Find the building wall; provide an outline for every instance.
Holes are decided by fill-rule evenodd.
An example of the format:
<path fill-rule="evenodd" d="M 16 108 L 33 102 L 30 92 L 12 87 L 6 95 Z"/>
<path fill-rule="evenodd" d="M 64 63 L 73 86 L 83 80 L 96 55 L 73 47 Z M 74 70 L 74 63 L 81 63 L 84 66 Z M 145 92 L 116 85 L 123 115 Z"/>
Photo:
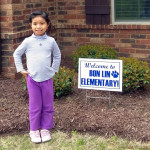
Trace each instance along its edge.
<path fill-rule="evenodd" d="M 150 64 L 150 25 L 111 25 L 113 24 L 107 25 L 87 25 L 86 23 L 85 6 L 85 1 L 83 0 L 69 0 L 71 1 L 63 0 L 57 0 L 58 2 L 58 7 L 57 9 L 58 17 L 57 32 L 59 45 L 60 45 L 63 53 L 64 53 L 63 57 L 68 57 L 76 48 L 82 45 L 87 44 L 93 43 L 100 44 L 104 45 L 105 44 L 110 46 L 114 48 L 119 52 L 120 56 L 130 57 L 134 57 L 139 58 L 139 59 L 148 61 Z"/>
<path fill-rule="evenodd" d="M 31 28 L 30 28 L 28 20 L 30 13 L 35 10 L 43 10 L 49 12 L 51 21 L 54 26 L 56 23 L 55 16 L 56 8 L 56 4 L 55 0 L 6 0 L 1 0 L 0 3 L 0 25 L 1 31 L 0 29 L 1 45 L 1 49 L 0 49 L 2 56 L 2 71 L 0 75 L 1 76 L 12 78 L 14 78 L 19 74 L 16 74 L 16 70 L 14 66 L 13 52 L 18 46 L 22 41 L 24 38 L 32 34 Z"/>
<path fill-rule="evenodd" d="M 62 59 L 64 64 L 68 64 L 71 60 L 69 56 L 75 50 L 80 46 L 86 44 L 94 43 L 103 45 L 105 44 L 110 46 L 116 49 L 120 54 L 120 56 L 131 57 L 135 57 L 150 62 L 150 26 L 148 25 L 94 25 L 86 25 L 85 4 L 85 0 L 38 0 L 0 0 L 0 15 L 1 41 L 2 63 L 2 71 L 1 76 L 15 78 L 17 74 L 14 65 L 14 61 L 12 55 L 17 46 L 21 43 L 24 38 L 32 34 L 32 32 L 28 23 L 28 18 L 30 13 L 35 10 L 41 10 L 48 11 L 50 15 L 51 22 L 55 28 L 52 33 L 52 34 L 56 39 L 61 50 L 62 54 Z"/>

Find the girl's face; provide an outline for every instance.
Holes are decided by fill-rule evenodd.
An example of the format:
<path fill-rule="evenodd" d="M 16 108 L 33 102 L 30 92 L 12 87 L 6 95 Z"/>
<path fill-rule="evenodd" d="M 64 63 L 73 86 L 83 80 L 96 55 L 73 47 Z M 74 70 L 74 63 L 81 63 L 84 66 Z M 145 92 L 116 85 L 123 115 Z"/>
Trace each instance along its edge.
<path fill-rule="evenodd" d="M 38 16 L 32 19 L 32 23 L 30 24 L 32 29 L 32 30 L 36 36 L 41 36 L 45 34 L 46 30 L 47 30 L 49 25 L 48 24 L 45 19 L 40 16 Z"/>

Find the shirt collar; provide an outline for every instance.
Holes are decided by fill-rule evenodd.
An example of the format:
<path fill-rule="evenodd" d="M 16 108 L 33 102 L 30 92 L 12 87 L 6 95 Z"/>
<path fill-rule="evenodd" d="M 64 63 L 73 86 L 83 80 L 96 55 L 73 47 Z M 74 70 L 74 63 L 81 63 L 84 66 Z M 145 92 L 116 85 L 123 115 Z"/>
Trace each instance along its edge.
<path fill-rule="evenodd" d="M 42 39 L 46 39 L 47 38 L 47 34 L 45 32 L 45 34 L 41 36 L 36 36 L 33 32 L 32 36 L 33 38 Z"/>

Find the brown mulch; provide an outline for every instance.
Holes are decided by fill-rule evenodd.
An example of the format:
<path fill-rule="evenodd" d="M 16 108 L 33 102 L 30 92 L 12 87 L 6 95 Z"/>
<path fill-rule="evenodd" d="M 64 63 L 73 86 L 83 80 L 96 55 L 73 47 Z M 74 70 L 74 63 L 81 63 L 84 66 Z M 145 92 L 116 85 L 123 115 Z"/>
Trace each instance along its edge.
<path fill-rule="evenodd" d="M 108 100 L 101 98 L 97 99 L 93 98 L 88 98 L 88 107 L 86 107 L 85 102 L 86 99 L 85 94 L 85 90 L 76 88 L 75 89 L 74 93 L 67 96 L 59 99 L 55 99 L 54 104 L 55 111 L 54 118 L 54 130 L 73 131 L 84 132 L 88 132 L 93 134 L 97 134 L 101 136 L 107 136 L 105 137 L 115 136 L 129 139 L 130 140 L 136 139 L 142 141 L 150 141 L 150 88 L 147 88 L 147 90 L 140 90 L 136 92 L 128 94 L 124 94 L 115 92 L 111 92 L 111 109 L 109 109 L 108 104 Z M 25 91 L 23 91 L 22 87 L 21 80 L 4 79 L 0 79 L 0 134 L 13 133 L 19 134 L 22 132 L 29 132 L 28 103 L 28 98 Z M 102 92 L 106 97 L 109 93 L 100 91 L 93 93 L 93 91 L 89 91 L 88 95 L 89 94 L 96 96 L 101 96 Z"/>

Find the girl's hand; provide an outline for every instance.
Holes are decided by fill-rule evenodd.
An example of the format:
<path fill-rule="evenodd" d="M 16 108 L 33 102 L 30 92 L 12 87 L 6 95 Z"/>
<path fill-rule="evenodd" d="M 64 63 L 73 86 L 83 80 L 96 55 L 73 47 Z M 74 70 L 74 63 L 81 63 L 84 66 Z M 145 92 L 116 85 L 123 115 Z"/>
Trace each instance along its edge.
<path fill-rule="evenodd" d="M 25 80 L 26 85 L 27 83 L 27 75 L 30 73 L 25 70 L 22 71 L 20 71 L 20 72 Z"/>
<path fill-rule="evenodd" d="M 25 70 L 24 70 L 20 72 L 22 75 L 28 75 L 30 73 Z"/>

